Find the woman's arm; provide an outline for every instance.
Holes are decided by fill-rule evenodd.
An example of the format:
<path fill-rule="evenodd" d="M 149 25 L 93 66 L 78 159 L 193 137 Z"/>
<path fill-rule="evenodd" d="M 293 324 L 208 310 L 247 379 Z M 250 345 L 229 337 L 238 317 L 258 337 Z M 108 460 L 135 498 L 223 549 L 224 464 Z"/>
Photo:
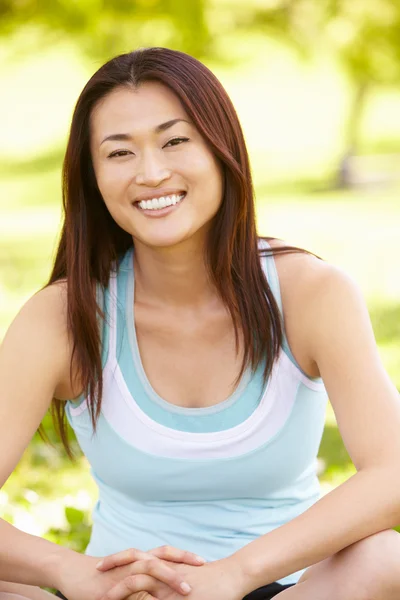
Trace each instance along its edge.
<path fill-rule="evenodd" d="M 297 278 L 296 291 L 293 301 L 298 307 L 298 332 L 307 343 L 311 359 L 315 362 L 326 386 L 346 448 L 358 472 L 347 481 L 329 493 L 297 518 L 249 544 L 230 557 L 243 571 L 249 590 L 257 588 L 321 561 L 349 545 L 377 532 L 392 528 L 400 523 L 400 488 L 398 482 L 398 473 L 400 461 L 400 405 L 398 392 L 383 368 L 377 349 L 368 313 L 362 295 L 352 280 L 336 268 L 306 256 L 303 260 L 307 267 L 290 274 L 290 268 L 284 276 Z"/>
<path fill-rule="evenodd" d="M 39 292 L 29 299 L 19 312 L 10 326 L 0 347 L 0 485 L 3 485 L 15 467 L 38 427 L 48 409 L 55 390 L 62 377 L 68 357 L 68 348 L 66 332 L 65 306 L 62 285 L 53 285 Z M 42 586 L 54 587 L 57 562 L 72 552 L 66 549 L 38 537 L 21 532 L 7 522 L 0 520 L 0 580 Z"/>
<path fill-rule="evenodd" d="M 0 580 L 17 583 L 27 584 L 35 586 L 58 588 L 60 581 L 59 575 L 61 567 L 75 553 L 67 548 L 55 544 L 39 537 L 22 532 L 0 518 Z"/>

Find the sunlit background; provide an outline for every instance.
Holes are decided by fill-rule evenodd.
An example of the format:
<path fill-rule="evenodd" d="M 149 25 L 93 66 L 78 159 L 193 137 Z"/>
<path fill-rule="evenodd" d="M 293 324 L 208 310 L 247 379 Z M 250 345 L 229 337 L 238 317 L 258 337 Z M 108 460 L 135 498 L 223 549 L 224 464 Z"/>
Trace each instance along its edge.
<path fill-rule="evenodd" d="M 382 359 L 398 389 L 400 385 L 400 8 L 398 0 L 195 0 L 51 0 L 0 0 L 0 341 L 23 303 L 48 279 L 60 228 L 61 210 L 60 169 L 74 102 L 88 78 L 109 57 L 142 46 L 168 46 L 197 56 L 217 74 L 233 100 L 241 120 L 250 153 L 256 189 L 259 233 L 276 236 L 306 248 L 351 272 L 365 293 Z M 21 529 L 83 551 L 90 533 L 90 510 L 97 496 L 83 456 L 73 466 L 65 457 L 46 416 L 45 424 L 55 447 L 45 445 L 37 435 L 0 493 L 0 515 Z M 330 405 L 319 455 L 319 476 L 325 493 L 355 472 L 338 432 Z"/>

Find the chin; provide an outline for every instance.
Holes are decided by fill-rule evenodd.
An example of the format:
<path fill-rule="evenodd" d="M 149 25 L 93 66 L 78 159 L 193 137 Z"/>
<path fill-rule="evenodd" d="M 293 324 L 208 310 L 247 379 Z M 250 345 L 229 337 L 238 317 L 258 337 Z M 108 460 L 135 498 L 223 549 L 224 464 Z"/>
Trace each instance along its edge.
<path fill-rule="evenodd" d="M 152 248 L 170 248 L 178 246 L 188 240 L 190 236 L 181 235 L 165 232 L 165 235 L 151 236 L 140 236 L 138 239 L 145 245 Z"/>
<path fill-rule="evenodd" d="M 170 248 L 175 247 L 195 241 L 201 245 L 209 227 L 209 223 L 201 221 L 194 223 L 192 219 L 181 219 L 179 222 L 172 220 L 168 224 L 167 220 L 162 219 L 158 219 L 157 222 L 149 223 L 147 227 L 135 227 L 136 232 L 132 233 L 133 239 L 151 248 Z"/>

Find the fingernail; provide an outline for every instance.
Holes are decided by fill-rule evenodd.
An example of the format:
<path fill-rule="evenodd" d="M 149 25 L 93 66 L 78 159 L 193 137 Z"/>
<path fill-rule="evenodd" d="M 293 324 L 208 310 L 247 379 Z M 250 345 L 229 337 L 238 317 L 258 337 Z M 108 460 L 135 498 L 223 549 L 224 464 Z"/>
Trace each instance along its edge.
<path fill-rule="evenodd" d="M 101 568 L 103 565 L 104 561 L 103 560 L 99 561 L 96 565 L 96 568 Z"/>
<path fill-rule="evenodd" d="M 203 557 L 196 555 L 195 557 L 197 561 L 201 563 L 205 563 L 206 561 Z"/>
<path fill-rule="evenodd" d="M 191 588 L 189 584 L 185 582 L 182 582 L 180 586 L 181 590 L 186 593 L 191 591 Z"/>

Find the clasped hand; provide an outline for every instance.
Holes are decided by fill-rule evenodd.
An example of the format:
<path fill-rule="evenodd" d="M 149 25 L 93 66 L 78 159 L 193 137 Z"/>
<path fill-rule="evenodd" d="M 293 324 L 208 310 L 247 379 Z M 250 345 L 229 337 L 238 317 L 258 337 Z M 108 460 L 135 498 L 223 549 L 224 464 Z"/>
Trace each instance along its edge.
<path fill-rule="evenodd" d="M 106 557 L 99 562 L 99 558 L 82 555 L 75 556 L 75 565 L 69 565 L 69 576 L 60 581 L 60 589 L 69 600 L 182 600 L 186 596 L 192 600 L 242 600 L 244 588 L 240 570 L 231 558 L 205 563 L 194 554 L 166 546 L 145 552 L 131 549 Z M 82 559 L 78 565 L 78 556 Z"/>

